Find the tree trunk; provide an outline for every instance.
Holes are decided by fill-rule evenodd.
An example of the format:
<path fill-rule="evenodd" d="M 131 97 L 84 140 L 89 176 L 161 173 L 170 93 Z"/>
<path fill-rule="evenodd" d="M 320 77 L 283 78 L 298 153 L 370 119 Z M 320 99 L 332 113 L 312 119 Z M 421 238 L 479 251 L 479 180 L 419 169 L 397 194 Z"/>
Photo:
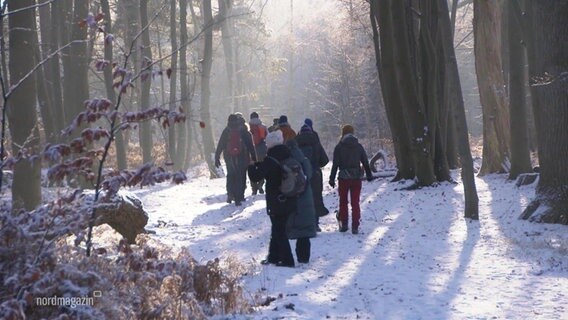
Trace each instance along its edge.
<path fill-rule="evenodd" d="M 473 165 L 469 141 L 469 136 L 466 119 L 464 102 L 463 99 L 457 61 L 453 44 L 453 38 L 450 32 L 451 27 L 446 0 L 438 0 L 438 5 L 440 12 L 441 33 L 444 52 L 444 56 L 446 75 L 446 92 L 454 93 L 454 101 L 451 105 L 453 109 L 452 113 L 458 137 L 458 148 L 462 169 L 461 174 L 464 186 L 465 204 L 465 218 L 469 218 L 475 220 L 479 219 L 478 197 L 476 189 Z"/>
<path fill-rule="evenodd" d="M 171 0 L 170 9 L 170 37 L 172 54 L 170 59 L 171 63 L 169 70 L 171 70 L 170 77 L 170 85 L 169 108 L 170 111 L 176 111 L 177 107 L 176 99 L 177 93 L 177 64 L 178 54 L 177 31 L 176 10 L 177 0 Z M 175 165 L 175 161 L 177 158 L 176 131 L 176 127 L 173 123 L 168 126 L 168 152 L 170 161 L 176 166 L 180 166 L 180 164 Z"/>
<path fill-rule="evenodd" d="M 405 2 L 391 0 L 392 5 L 393 25 L 393 32 L 395 32 L 393 49 L 397 68 L 395 68 L 396 78 L 396 84 L 399 91 L 408 132 L 412 142 L 411 147 L 417 183 L 418 186 L 425 186 L 430 185 L 436 181 L 434 172 L 433 159 L 434 155 L 431 153 L 433 138 L 427 120 L 428 115 L 424 104 L 420 101 L 418 89 L 416 85 L 416 73 L 413 69 L 410 42 L 410 34 L 407 8 Z"/>
<path fill-rule="evenodd" d="M 501 24 L 501 1 L 474 0 L 474 18 L 473 23 L 474 29 L 475 63 L 479 90 L 483 113 L 483 157 L 480 175 L 491 173 L 501 173 L 506 171 L 504 166 L 509 156 L 510 137 L 509 120 L 506 91 L 502 71 L 501 44 L 500 40 Z"/>
<path fill-rule="evenodd" d="M 8 101 L 7 110 L 7 117 L 10 124 L 10 131 L 12 139 L 12 151 L 15 156 L 25 149 L 30 154 L 39 154 L 40 143 L 36 109 L 36 88 L 34 76 L 31 76 L 16 87 L 12 88 L 13 92 Z M 8 24 L 9 28 L 9 66 L 11 83 L 16 85 L 34 66 L 34 30 L 35 9 L 27 9 L 10 15 Z M 15 166 L 12 188 L 12 207 L 14 211 L 20 208 L 31 210 L 41 203 L 41 178 L 40 173 L 42 165 L 38 156 L 32 160 L 19 161 Z M 9 12 L 35 5 L 35 0 L 7 0 Z"/>
<path fill-rule="evenodd" d="M 68 55 L 64 60 L 64 74 L 63 78 L 64 88 L 64 109 L 66 113 L 66 125 L 69 125 L 74 117 L 84 110 L 84 101 L 89 100 L 88 70 L 89 58 L 87 55 L 87 28 L 81 26 L 78 22 L 83 20 L 88 16 L 89 0 L 74 0 L 71 6 L 71 2 L 66 8 L 68 20 L 64 20 L 66 25 L 62 28 L 70 28 L 71 31 L 69 41 L 81 41 L 70 46 L 69 50 L 65 50 L 64 55 Z M 76 130 L 77 134 L 82 130 Z"/>
<path fill-rule="evenodd" d="M 525 68 L 526 54 L 522 32 L 523 29 L 521 11 L 516 8 L 515 0 L 508 0 L 508 10 L 509 53 L 509 94 L 510 98 L 509 102 L 511 131 L 511 167 L 509 175 L 509 179 L 513 180 L 517 178 L 519 174 L 532 172 L 528 136 L 526 94 L 525 89 L 527 81 L 525 77 Z"/>
<path fill-rule="evenodd" d="M 142 45 L 142 58 L 140 59 L 142 62 L 142 68 L 146 68 L 152 61 L 152 55 L 149 30 L 148 25 L 148 0 L 140 0 L 140 25 L 144 30 L 141 35 Z M 140 139 L 143 159 L 143 163 L 148 163 L 152 161 L 152 128 L 150 122 L 144 122 L 140 124 Z M 150 99 L 151 77 L 148 77 L 145 81 L 141 81 L 141 92 L 140 107 L 141 111 L 149 110 L 150 106 Z"/>
<path fill-rule="evenodd" d="M 399 93 L 395 83 L 389 79 L 395 79 L 395 64 L 393 48 L 394 36 L 392 32 L 393 28 L 390 1 L 386 0 L 371 0 L 371 20 L 373 27 L 376 62 L 387 116 L 394 145 L 398 171 L 394 181 L 405 179 L 413 179 L 415 175 L 414 168 L 412 161 L 410 147 L 411 142 L 404 121 Z M 378 22 L 379 30 L 377 30 L 377 23 Z"/>
<path fill-rule="evenodd" d="M 116 98 L 116 94 L 113 88 L 113 68 L 112 66 L 114 62 L 113 55 L 113 43 L 107 43 L 105 40 L 104 45 L 104 59 L 109 62 L 108 66 L 104 68 L 103 73 L 107 97 L 113 104 L 117 104 Z M 123 170 L 127 168 L 126 150 L 125 148 L 122 130 L 115 133 L 115 146 L 117 161 L 118 170 Z M 112 25 L 109 1 L 107 0 L 101 0 L 101 9 L 105 16 L 104 26 L 106 35 L 112 34 Z"/>
<path fill-rule="evenodd" d="M 34 78 L 36 82 L 37 94 L 37 100 L 41 116 L 46 142 L 55 143 L 57 138 L 58 132 L 55 128 L 55 123 L 54 116 L 52 112 L 55 109 L 53 105 L 53 100 L 51 96 L 51 90 L 48 90 L 48 86 L 46 74 L 47 64 L 42 64 L 36 71 L 36 75 Z M 39 14 L 39 23 L 41 27 L 38 29 L 36 20 L 34 18 L 34 30 L 41 30 L 41 41 L 40 41 L 38 32 L 33 32 L 34 43 L 35 65 L 39 64 L 44 59 L 48 56 L 49 49 L 44 46 L 43 43 L 49 43 L 49 27 L 51 24 L 50 17 L 49 6 L 41 6 L 38 8 Z M 46 0 L 42 0 L 44 3 Z"/>
<path fill-rule="evenodd" d="M 535 198 L 522 214 L 522 218 L 549 223 L 555 223 L 568 224 L 568 160 L 568 131 L 566 127 L 568 120 L 568 66 L 566 62 L 568 58 L 568 0 L 555 0 L 553 1 L 530 1 L 527 10 L 530 22 L 528 29 L 532 31 L 529 40 L 529 54 L 530 82 L 532 90 L 533 106 L 538 142 L 540 170 L 540 178 L 537 186 Z"/>
<path fill-rule="evenodd" d="M 174 168 L 177 170 L 185 170 L 187 169 L 185 165 L 189 137 L 188 136 L 189 131 L 188 126 L 191 121 L 188 77 L 187 56 L 188 31 L 187 28 L 187 0 L 180 0 L 180 43 L 181 45 L 179 53 L 180 77 L 180 104 L 183 111 L 187 118 L 186 123 L 180 123 L 177 127 L 177 143 L 178 141 L 177 157 L 174 161 L 175 163 Z"/>
<path fill-rule="evenodd" d="M 201 81 L 201 107 L 200 112 L 202 120 L 206 125 L 202 132 L 202 136 L 205 155 L 205 161 L 207 162 L 211 178 L 218 178 L 213 158 L 215 142 L 213 136 L 213 130 L 211 122 L 210 107 L 210 81 L 212 62 L 212 48 L 213 36 L 212 25 L 213 21 L 212 16 L 211 0 L 204 0 L 203 3 L 204 28 L 206 28 L 204 35 L 204 51 L 201 68 L 202 68 Z"/>
<path fill-rule="evenodd" d="M 61 63 L 59 57 L 57 56 L 49 60 L 46 65 L 48 72 L 51 76 L 45 81 L 51 86 L 49 86 L 53 99 L 53 111 L 55 131 L 58 133 L 57 140 L 60 141 L 60 133 L 66 126 L 65 120 L 67 117 L 65 114 L 63 103 L 63 96 L 61 80 Z M 51 40 L 48 45 L 49 49 L 49 53 L 55 52 L 58 48 L 61 42 L 59 30 L 61 23 L 55 21 L 61 21 L 61 6 L 58 1 L 56 1 L 51 3 L 51 13 L 50 38 Z"/>
<path fill-rule="evenodd" d="M 235 107 L 235 70 L 233 40 L 233 34 L 232 21 L 227 17 L 230 15 L 232 8 L 232 0 L 218 0 L 219 10 L 219 15 L 220 19 L 224 19 L 221 24 L 222 37 L 222 41 L 224 52 L 228 84 L 229 102 L 229 109 L 232 114 L 236 111 Z"/>

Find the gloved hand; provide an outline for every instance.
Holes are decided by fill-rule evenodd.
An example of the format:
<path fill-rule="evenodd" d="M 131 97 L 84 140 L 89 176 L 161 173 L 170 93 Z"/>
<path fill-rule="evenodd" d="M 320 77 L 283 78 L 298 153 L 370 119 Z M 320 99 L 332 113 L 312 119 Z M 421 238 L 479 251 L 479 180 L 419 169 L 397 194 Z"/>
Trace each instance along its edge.
<path fill-rule="evenodd" d="M 333 180 L 329 180 L 329 185 L 333 188 L 335 188 L 335 181 Z"/>
<path fill-rule="evenodd" d="M 369 182 L 370 182 L 375 179 L 374 178 L 373 176 L 367 176 L 366 180 Z"/>
<path fill-rule="evenodd" d="M 215 167 L 218 168 L 222 165 L 221 164 L 220 159 L 215 159 Z"/>

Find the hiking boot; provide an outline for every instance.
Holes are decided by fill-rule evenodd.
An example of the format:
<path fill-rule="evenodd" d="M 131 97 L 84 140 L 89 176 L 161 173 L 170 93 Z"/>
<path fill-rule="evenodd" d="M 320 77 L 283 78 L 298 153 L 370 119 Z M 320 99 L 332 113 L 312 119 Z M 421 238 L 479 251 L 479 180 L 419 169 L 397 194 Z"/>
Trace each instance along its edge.
<path fill-rule="evenodd" d="M 265 265 L 272 264 L 276 264 L 276 262 L 272 261 L 267 258 L 262 260 L 261 259 L 260 264 Z"/>
<path fill-rule="evenodd" d="M 352 228 L 352 234 L 358 234 L 359 232 L 358 228 Z"/>
<path fill-rule="evenodd" d="M 253 197 L 255 195 L 257 195 L 257 190 L 253 190 L 252 193 Z"/>
<path fill-rule="evenodd" d="M 227 195 L 227 199 L 226 202 L 230 204 L 234 199 L 235 198 L 231 195 Z"/>
<path fill-rule="evenodd" d="M 235 206 L 241 206 L 242 205 L 241 202 L 242 201 L 236 200 L 235 202 Z"/>
<path fill-rule="evenodd" d="M 264 190 L 261 186 L 261 189 L 260 187 L 258 191 L 260 194 L 264 194 Z"/>
<path fill-rule="evenodd" d="M 340 232 L 346 232 L 348 229 L 347 223 L 344 224 L 340 219 L 339 214 L 339 212 L 336 212 L 336 219 L 338 223 L 339 231 Z"/>

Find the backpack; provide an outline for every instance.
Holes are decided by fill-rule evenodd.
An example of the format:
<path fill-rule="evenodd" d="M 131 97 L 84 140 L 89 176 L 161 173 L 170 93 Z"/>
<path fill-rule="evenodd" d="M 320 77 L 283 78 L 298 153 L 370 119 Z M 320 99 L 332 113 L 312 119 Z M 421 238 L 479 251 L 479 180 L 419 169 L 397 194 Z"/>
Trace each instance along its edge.
<path fill-rule="evenodd" d="M 242 147 L 241 136 L 240 128 L 233 128 L 235 129 L 231 129 L 229 135 L 229 139 L 227 147 L 228 154 L 231 156 L 238 156 L 241 152 Z"/>
<path fill-rule="evenodd" d="M 301 164 L 293 157 L 289 157 L 281 161 L 279 161 L 273 157 L 269 157 L 278 164 L 281 169 L 282 173 L 282 178 L 280 186 L 280 190 L 282 194 L 286 197 L 291 198 L 296 197 L 303 193 L 306 187 L 307 181 L 306 175 L 305 175 Z"/>
<path fill-rule="evenodd" d="M 266 135 L 266 130 L 263 125 L 253 124 L 251 125 L 250 126 L 250 131 L 252 135 L 254 145 L 256 146 L 262 142 L 265 139 Z"/>

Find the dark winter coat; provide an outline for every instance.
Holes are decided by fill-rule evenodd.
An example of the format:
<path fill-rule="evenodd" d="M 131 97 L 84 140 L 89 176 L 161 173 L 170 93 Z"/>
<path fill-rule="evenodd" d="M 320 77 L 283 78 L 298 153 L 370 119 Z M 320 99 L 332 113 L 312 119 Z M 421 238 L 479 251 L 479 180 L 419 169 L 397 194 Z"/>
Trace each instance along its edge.
<path fill-rule="evenodd" d="M 352 134 L 345 134 L 335 148 L 333 155 L 333 164 L 330 176 L 330 181 L 335 181 L 337 171 L 339 168 L 339 174 L 338 179 L 360 179 L 362 176 L 361 164 L 363 165 L 367 178 L 371 180 L 372 176 L 367 155 L 362 145 L 359 143 L 357 138 Z"/>
<path fill-rule="evenodd" d="M 319 217 L 324 216 L 330 212 L 325 206 L 323 202 L 322 191 L 323 193 L 323 179 L 321 169 L 323 167 L 330 161 L 317 135 L 312 131 L 302 131 L 296 138 L 299 147 L 307 158 L 309 159 L 312 166 L 313 176 L 310 180 L 310 184 L 311 184 L 316 212 Z"/>
<path fill-rule="evenodd" d="M 287 231 L 289 239 L 308 238 L 316 237 L 316 213 L 311 185 L 308 183 L 304 192 L 298 197 L 297 204 L 297 210 L 293 211 L 288 218 Z M 306 176 L 308 181 L 310 181 L 312 177 L 312 170 L 310 162 L 304 155 L 298 146 L 295 140 L 291 140 L 286 144 L 290 149 L 292 155 L 296 160 L 302 164 L 302 168 Z"/>
<path fill-rule="evenodd" d="M 215 161 L 217 165 L 219 163 L 220 155 L 222 152 L 226 164 L 227 170 L 226 188 L 229 199 L 240 201 L 244 200 L 244 193 L 246 186 L 246 169 L 251 159 L 256 162 L 256 155 L 251 136 L 246 126 L 240 118 L 236 117 L 229 121 L 227 126 L 222 133 L 218 143 L 215 155 Z M 239 155 L 235 156 L 231 156 L 228 151 L 230 137 L 231 131 L 234 129 L 239 130 L 241 143 L 241 151 Z"/>
<path fill-rule="evenodd" d="M 256 155 L 254 146 L 252 140 L 252 138 L 247 128 L 243 123 L 241 119 L 237 118 L 235 120 L 228 122 L 227 127 L 223 131 L 219 140 L 215 154 L 215 159 L 220 159 L 220 154 L 223 153 L 224 160 L 228 164 L 232 158 L 237 158 L 236 164 L 238 162 L 239 167 L 246 168 L 250 160 L 256 161 Z M 233 129 L 239 129 L 241 136 L 241 148 L 242 152 L 237 156 L 230 156 L 227 149 L 229 144 L 230 134 Z"/>
<path fill-rule="evenodd" d="M 284 145 L 276 145 L 268 150 L 266 158 L 261 162 L 256 162 L 248 167 L 248 171 L 249 179 L 254 182 L 257 182 L 263 179 L 266 179 L 265 189 L 265 193 L 267 205 L 267 211 L 268 215 L 286 215 L 296 210 L 296 198 L 287 198 L 282 195 L 279 189 L 282 179 L 282 170 L 278 163 L 270 158 L 272 157 L 279 161 L 283 160 L 291 156 L 289 148 Z"/>

